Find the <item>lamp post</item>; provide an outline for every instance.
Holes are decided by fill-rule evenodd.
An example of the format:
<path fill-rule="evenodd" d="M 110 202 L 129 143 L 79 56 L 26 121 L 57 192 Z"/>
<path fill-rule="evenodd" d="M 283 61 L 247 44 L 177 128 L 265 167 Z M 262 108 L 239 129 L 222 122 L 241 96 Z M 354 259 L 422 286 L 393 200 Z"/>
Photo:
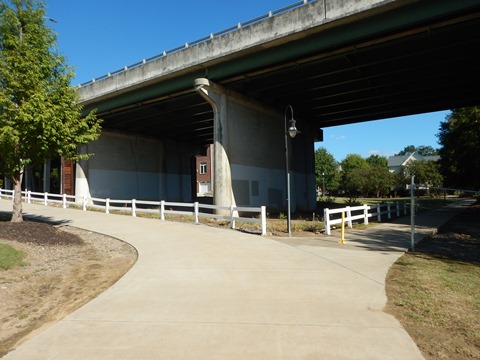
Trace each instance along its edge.
<path fill-rule="evenodd" d="M 301 132 L 296 129 L 296 122 L 293 115 L 293 109 L 291 105 L 288 105 L 285 110 L 285 130 L 284 134 L 285 140 L 285 146 L 286 168 L 287 195 L 287 222 L 288 236 L 291 237 L 291 210 L 290 182 L 289 160 L 288 139 L 289 135 L 292 139 Z M 291 117 L 288 123 L 288 129 L 287 126 L 287 115 L 290 110 Z"/>
<path fill-rule="evenodd" d="M 322 197 L 325 196 L 326 191 L 325 190 L 325 174 L 323 171 L 322 176 L 323 183 L 322 192 Z"/>

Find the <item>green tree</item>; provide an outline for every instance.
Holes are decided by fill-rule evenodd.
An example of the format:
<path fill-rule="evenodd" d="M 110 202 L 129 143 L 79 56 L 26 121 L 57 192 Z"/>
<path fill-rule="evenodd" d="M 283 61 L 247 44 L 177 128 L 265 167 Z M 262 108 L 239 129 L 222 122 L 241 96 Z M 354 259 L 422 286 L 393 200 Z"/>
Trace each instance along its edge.
<path fill-rule="evenodd" d="M 421 145 L 423 146 L 418 146 L 416 152 L 421 155 L 424 156 L 431 156 L 438 155 L 438 150 L 433 148 L 432 146 L 425 146 Z"/>
<path fill-rule="evenodd" d="M 370 167 L 359 167 L 357 168 L 352 168 L 349 172 L 344 174 L 344 180 L 345 188 L 348 192 L 351 198 L 355 198 L 362 194 L 368 196 L 370 185 Z"/>
<path fill-rule="evenodd" d="M 315 152 L 315 163 L 316 183 L 317 187 L 321 188 L 324 195 L 327 190 L 334 190 L 338 189 L 339 179 L 338 164 L 334 157 L 323 147 L 319 147 Z M 325 189 L 323 188 L 325 184 Z"/>
<path fill-rule="evenodd" d="M 416 151 L 416 147 L 414 145 L 411 145 L 407 146 L 401 151 L 395 154 L 395 156 L 401 156 L 408 155 Z"/>
<path fill-rule="evenodd" d="M 378 167 L 375 166 L 371 167 L 370 180 L 370 187 L 369 189 L 377 198 L 386 196 L 391 190 L 395 185 L 395 176 L 388 169 L 388 167 Z"/>
<path fill-rule="evenodd" d="M 425 156 L 429 156 L 438 155 L 438 150 L 435 149 L 431 146 L 427 146 L 423 145 L 416 147 L 413 145 L 408 145 L 410 146 L 406 146 L 403 150 L 396 154 L 394 155 L 399 156 L 408 155 L 414 152 L 416 152 L 420 155 Z"/>
<path fill-rule="evenodd" d="M 355 168 L 346 175 L 346 189 L 348 189 L 351 195 L 359 195 L 366 196 L 373 195 L 377 197 L 382 197 L 389 193 L 390 189 L 394 184 L 394 180 L 393 176 L 386 167 L 373 166 L 369 166 L 365 168 Z"/>
<path fill-rule="evenodd" d="M 372 155 L 371 155 L 366 159 L 367 163 L 371 166 L 377 167 L 384 168 L 388 169 L 388 161 L 387 157 L 382 156 L 374 154 Z"/>
<path fill-rule="evenodd" d="M 440 170 L 445 179 L 445 185 L 451 187 L 464 188 L 466 189 L 471 188 L 476 189 L 480 188 L 480 107 L 474 107 L 452 110 L 450 114 L 446 116 L 446 121 L 441 123 L 438 135 L 440 146 Z"/>
<path fill-rule="evenodd" d="M 414 175 L 415 177 L 415 183 L 417 184 L 426 186 L 428 191 L 428 187 L 441 187 L 443 180 L 443 178 L 439 170 L 439 164 L 434 161 L 411 161 L 405 166 L 404 173 L 408 178 L 406 179 L 407 183 L 411 176 Z"/>
<path fill-rule="evenodd" d="M 344 190 L 350 191 L 357 191 L 358 186 L 353 186 L 350 178 L 350 174 L 353 170 L 358 169 L 365 169 L 369 167 L 367 161 L 358 154 L 348 154 L 345 159 L 341 161 L 340 166 L 341 164 L 341 185 Z"/>
<path fill-rule="evenodd" d="M 82 118 L 82 109 L 78 102 L 78 95 L 70 85 L 74 73 L 56 49 L 56 37 L 52 30 L 45 25 L 45 4 L 39 0 L 0 0 L 0 154 L 0 172 L 12 180 L 15 192 L 12 221 L 17 222 L 22 221 L 21 185 L 23 172 L 26 167 L 33 167 L 50 158 L 61 157 L 72 159 L 88 158 L 91 154 L 79 155 L 77 150 L 78 144 L 85 144 L 98 138 L 100 131 L 100 125 L 93 111 Z"/>

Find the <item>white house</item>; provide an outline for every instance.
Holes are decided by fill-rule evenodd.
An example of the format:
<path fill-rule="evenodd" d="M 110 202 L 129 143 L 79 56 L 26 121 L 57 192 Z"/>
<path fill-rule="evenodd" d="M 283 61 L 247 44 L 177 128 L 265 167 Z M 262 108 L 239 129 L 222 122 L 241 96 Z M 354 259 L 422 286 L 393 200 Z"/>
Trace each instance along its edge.
<path fill-rule="evenodd" d="M 406 155 L 398 156 L 390 156 L 388 159 L 388 167 L 390 172 L 398 174 L 402 171 L 402 167 L 406 166 L 409 162 L 414 161 L 436 161 L 440 160 L 440 156 L 436 155 L 428 156 L 423 156 L 417 153 L 418 152 L 414 152 Z"/>

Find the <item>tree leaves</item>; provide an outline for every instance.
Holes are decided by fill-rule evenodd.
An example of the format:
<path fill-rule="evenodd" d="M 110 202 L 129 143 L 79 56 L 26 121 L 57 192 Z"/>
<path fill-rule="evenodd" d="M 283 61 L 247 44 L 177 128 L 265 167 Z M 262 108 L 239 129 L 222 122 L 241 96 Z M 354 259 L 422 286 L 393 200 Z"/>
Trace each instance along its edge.
<path fill-rule="evenodd" d="M 2 154 L 0 158 L 0 171 L 14 182 L 22 179 L 18 174 L 26 166 L 39 164 L 50 158 L 61 157 L 71 159 L 88 158 L 89 154 L 77 155 L 78 144 L 85 144 L 99 138 L 100 124 L 93 112 L 82 117 L 82 108 L 78 103 L 78 94 L 69 84 L 74 76 L 72 69 L 66 64 L 64 57 L 55 50 L 56 37 L 52 30 L 45 25 L 45 7 L 42 1 L 32 0 L 0 0 L 0 150 Z"/>
<path fill-rule="evenodd" d="M 450 114 L 446 117 L 446 121 L 440 124 L 440 129 L 438 134 L 439 142 L 442 146 L 440 150 L 441 160 L 440 159 L 441 171 L 445 178 L 447 186 L 466 189 L 471 188 L 476 189 L 480 188 L 480 107 L 467 108 L 452 110 Z"/>

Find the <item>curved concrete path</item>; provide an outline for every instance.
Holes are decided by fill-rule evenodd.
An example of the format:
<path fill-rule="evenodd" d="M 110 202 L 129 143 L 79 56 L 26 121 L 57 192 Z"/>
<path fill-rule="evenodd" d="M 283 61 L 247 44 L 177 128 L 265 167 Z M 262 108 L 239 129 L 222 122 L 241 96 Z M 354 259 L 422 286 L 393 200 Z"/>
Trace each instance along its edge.
<path fill-rule="evenodd" d="M 111 288 L 83 307 L 39 333 L 5 356 L 4 360 L 79 359 L 182 359 L 262 359 L 423 359 L 420 351 L 396 319 L 382 311 L 386 301 L 384 283 L 386 272 L 409 244 L 409 225 L 385 224 L 366 230 L 355 240 L 356 232 L 347 234 L 347 245 L 340 245 L 335 238 L 320 237 L 315 239 L 295 238 L 278 240 L 200 225 L 178 223 L 24 204 L 24 213 L 105 234 L 124 240 L 136 247 L 140 256 L 133 268 Z M 11 211 L 11 201 L 0 200 L 0 211 Z M 441 215 L 435 223 L 442 222 L 454 213 Z M 424 231 L 431 231 L 436 225 L 427 225 Z"/>

